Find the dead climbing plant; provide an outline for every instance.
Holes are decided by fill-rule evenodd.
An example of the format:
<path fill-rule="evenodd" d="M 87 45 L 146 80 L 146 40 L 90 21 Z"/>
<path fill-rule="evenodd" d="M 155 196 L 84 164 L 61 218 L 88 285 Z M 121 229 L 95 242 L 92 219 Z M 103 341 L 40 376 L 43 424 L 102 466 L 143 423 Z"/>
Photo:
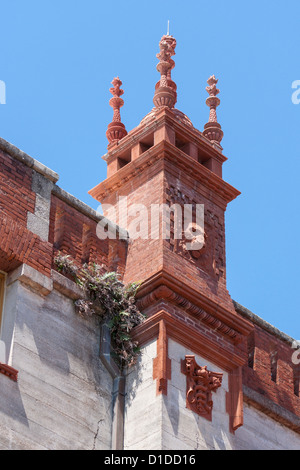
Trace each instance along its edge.
<path fill-rule="evenodd" d="M 145 320 L 145 316 L 140 312 L 136 305 L 135 299 L 140 283 L 132 283 L 126 286 L 121 282 L 117 273 L 113 272 L 104 272 L 102 267 L 95 264 L 92 266 L 84 265 L 81 267 L 76 266 L 69 256 L 58 253 L 54 260 L 58 271 L 72 278 L 80 287 L 83 293 L 82 298 L 75 301 L 75 306 L 78 313 L 83 317 L 96 315 L 107 325 L 110 330 L 114 359 L 122 370 L 126 366 L 130 366 L 136 363 L 140 350 L 137 342 L 132 340 L 130 333 L 133 328 L 141 323 Z"/>

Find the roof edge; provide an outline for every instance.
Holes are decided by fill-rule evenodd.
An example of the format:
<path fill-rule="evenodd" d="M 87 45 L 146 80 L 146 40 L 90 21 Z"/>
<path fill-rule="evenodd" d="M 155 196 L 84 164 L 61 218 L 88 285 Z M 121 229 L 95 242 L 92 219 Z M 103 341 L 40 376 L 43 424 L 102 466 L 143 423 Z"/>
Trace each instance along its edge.
<path fill-rule="evenodd" d="M 1 150 L 8 154 L 12 157 L 18 160 L 30 168 L 34 169 L 36 171 L 41 174 L 46 178 L 55 183 L 59 180 L 59 175 L 55 172 L 47 167 L 12 144 L 4 139 L 0 137 L 0 150 Z"/>
<path fill-rule="evenodd" d="M 108 219 L 103 215 L 98 212 L 85 203 L 55 184 L 52 189 L 52 194 L 53 194 L 83 214 L 97 222 L 102 221 L 107 224 L 107 228 L 113 233 L 117 232 L 121 236 L 123 240 L 128 240 L 129 236 L 128 231 L 124 229 Z"/>
<path fill-rule="evenodd" d="M 268 332 L 282 340 L 291 345 L 295 342 L 295 339 L 284 333 L 252 312 L 251 311 L 234 300 L 233 299 L 233 303 L 237 313 L 241 314 L 243 317 L 248 319 Z"/>

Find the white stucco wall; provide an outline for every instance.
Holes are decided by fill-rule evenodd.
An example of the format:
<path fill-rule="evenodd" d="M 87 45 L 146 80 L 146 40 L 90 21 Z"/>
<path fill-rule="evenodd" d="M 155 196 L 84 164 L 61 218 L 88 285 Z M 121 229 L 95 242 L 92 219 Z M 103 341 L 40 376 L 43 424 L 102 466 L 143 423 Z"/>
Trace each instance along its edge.
<path fill-rule="evenodd" d="M 272 450 L 300 450 L 300 436 L 296 433 L 267 416 L 263 413 L 244 403 L 244 426 L 238 429 L 233 443 L 235 449 Z"/>
<path fill-rule="evenodd" d="M 227 441 L 228 427 L 228 414 L 226 413 L 225 402 L 226 391 L 228 391 L 228 374 L 217 366 L 197 355 L 195 357 L 197 364 L 202 366 L 206 365 L 210 371 L 223 373 L 222 386 L 212 393 L 213 403 L 212 418 L 211 422 L 186 408 L 186 377 L 181 371 L 181 360 L 188 354 L 193 354 L 193 352 L 169 339 L 169 355 L 172 365 L 171 380 L 168 386 L 168 396 L 163 396 L 163 448 L 168 450 L 209 449 L 214 449 L 220 447 L 224 447 L 224 442 L 228 445 Z"/>
<path fill-rule="evenodd" d="M 83 319 L 76 314 L 72 300 L 51 287 L 47 280 L 36 277 L 34 287 L 40 280 L 44 295 L 13 277 L 7 288 L 1 338 L 6 347 L 2 354 L 10 365 L 20 371 L 17 384 L 0 373 L 0 449 L 112 449 L 112 400 L 113 380 L 99 358 L 100 340 L 100 329 L 95 319 Z M 126 382 L 124 441 L 124 450 L 198 450 L 221 449 L 233 450 L 244 449 L 300 449 L 300 436 L 249 405 L 244 404 L 244 424 L 234 435 L 229 432 L 229 419 L 225 406 L 225 398 L 228 387 L 228 374 L 214 364 L 195 354 L 198 365 L 207 365 L 210 370 L 223 373 L 222 385 L 213 395 L 214 403 L 211 422 L 186 408 L 186 376 L 181 373 L 181 360 L 192 352 L 169 338 L 168 351 L 172 369 L 167 395 L 156 395 L 156 382 L 153 378 L 153 360 L 157 354 L 156 340 L 151 341 L 143 347 L 137 366 L 129 369 Z"/>
<path fill-rule="evenodd" d="M 7 287 L 2 335 L 2 339 L 6 345 L 6 354 L 9 364 L 20 372 L 17 384 L 0 373 L 0 449 L 109 449 L 111 445 L 111 434 L 112 410 L 111 403 L 112 379 L 99 358 L 99 327 L 93 319 L 82 319 L 75 313 L 73 301 L 54 289 L 45 297 L 17 280 Z"/>
<path fill-rule="evenodd" d="M 156 384 L 153 378 L 153 360 L 156 356 L 156 342 L 155 339 L 142 348 L 142 352 L 137 365 L 130 369 L 126 381 L 126 395 L 125 408 L 124 431 L 124 450 L 140 450 L 144 449 L 159 450 L 162 448 L 162 397 L 156 395 Z"/>
<path fill-rule="evenodd" d="M 229 432 L 229 417 L 226 411 L 225 399 L 228 388 L 228 374 L 217 366 L 198 355 L 194 356 L 199 365 L 207 365 L 210 370 L 223 373 L 222 385 L 213 395 L 213 409 L 211 422 L 186 408 L 186 376 L 181 373 L 181 360 L 188 354 L 195 354 L 169 338 L 169 355 L 172 365 L 172 374 L 171 379 L 168 383 L 168 395 L 156 395 L 156 385 L 152 378 L 153 370 L 153 360 L 156 356 L 156 340 L 144 346 L 139 367 L 131 370 L 128 376 L 125 421 L 125 449 L 166 450 L 210 450 L 275 449 L 279 450 L 292 449 L 300 449 L 300 436 L 249 405 L 244 404 L 244 425 L 236 431 L 234 435 Z"/>

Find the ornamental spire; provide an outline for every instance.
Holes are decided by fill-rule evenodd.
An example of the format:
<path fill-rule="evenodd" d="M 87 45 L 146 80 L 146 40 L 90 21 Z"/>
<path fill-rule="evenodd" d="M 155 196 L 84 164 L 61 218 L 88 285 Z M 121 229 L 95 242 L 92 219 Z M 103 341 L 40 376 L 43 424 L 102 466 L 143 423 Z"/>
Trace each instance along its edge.
<path fill-rule="evenodd" d="M 159 43 L 160 51 L 156 56 L 159 60 L 157 67 L 158 71 L 161 75 L 160 81 L 156 84 L 155 88 L 155 92 L 153 100 L 155 107 L 160 108 L 158 107 L 166 106 L 170 108 L 173 108 L 177 100 L 177 95 L 176 91 L 177 87 L 175 83 L 171 80 L 171 71 L 175 66 L 175 62 L 171 57 L 175 54 L 176 40 L 172 35 L 167 34 L 162 37 Z"/>
<path fill-rule="evenodd" d="M 109 104 L 113 109 L 113 117 L 112 121 L 108 126 L 106 134 L 109 144 L 118 141 L 128 134 L 124 125 L 121 121 L 120 108 L 125 104 L 121 96 L 125 92 L 121 88 L 122 82 L 118 77 L 113 79 L 112 83 L 113 87 L 109 90 L 113 96 L 110 100 Z"/>
<path fill-rule="evenodd" d="M 204 130 L 203 133 L 209 140 L 214 141 L 220 144 L 223 137 L 223 132 L 221 129 L 221 125 L 217 121 L 216 107 L 220 105 L 220 100 L 217 96 L 220 90 L 216 86 L 218 81 L 213 74 L 207 81 L 208 85 L 205 90 L 208 92 L 209 96 L 206 100 L 206 104 L 210 107 L 209 120 L 204 126 Z"/>

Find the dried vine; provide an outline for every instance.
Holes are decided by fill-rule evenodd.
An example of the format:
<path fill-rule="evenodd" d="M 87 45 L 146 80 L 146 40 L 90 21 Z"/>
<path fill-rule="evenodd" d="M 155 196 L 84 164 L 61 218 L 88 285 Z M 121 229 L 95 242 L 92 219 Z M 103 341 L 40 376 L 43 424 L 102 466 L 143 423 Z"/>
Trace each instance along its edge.
<path fill-rule="evenodd" d="M 114 358 L 121 369 L 127 366 L 133 365 L 136 361 L 140 351 L 137 342 L 132 340 L 130 333 L 133 328 L 141 323 L 145 320 L 145 316 L 139 311 L 135 303 L 135 298 L 139 283 L 132 283 L 126 286 L 120 281 L 117 273 L 113 272 L 104 272 L 102 267 L 95 264 L 91 267 L 86 265 L 78 268 L 68 255 L 59 254 L 55 258 L 56 267 L 59 272 L 72 278 L 81 287 L 83 294 L 82 298 L 75 301 L 75 306 L 78 313 L 83 317 L 97 315 L 101 321 L 106 323 L 110 329 Z"/>

